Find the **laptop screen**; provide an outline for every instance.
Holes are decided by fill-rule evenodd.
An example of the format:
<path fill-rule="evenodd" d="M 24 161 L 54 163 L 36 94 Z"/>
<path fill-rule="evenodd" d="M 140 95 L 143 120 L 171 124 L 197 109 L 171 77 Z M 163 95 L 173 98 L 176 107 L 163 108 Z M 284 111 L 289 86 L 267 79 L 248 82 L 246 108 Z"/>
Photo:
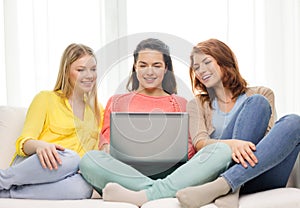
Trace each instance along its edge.
<path fill-rule="evenodd" d="M 146 175 L 153 175 L 164 171 L 178 163 L 186 162 L 188 153 L 188 113 L 184 112 L 175 112 L 169 113 L 163 112 L 159 113 L 155 112 L 148 113 L 142 112 L 111 112 L 110 135 L 110 154 L 117 159 L 132 166 L 141 172 Z"/>

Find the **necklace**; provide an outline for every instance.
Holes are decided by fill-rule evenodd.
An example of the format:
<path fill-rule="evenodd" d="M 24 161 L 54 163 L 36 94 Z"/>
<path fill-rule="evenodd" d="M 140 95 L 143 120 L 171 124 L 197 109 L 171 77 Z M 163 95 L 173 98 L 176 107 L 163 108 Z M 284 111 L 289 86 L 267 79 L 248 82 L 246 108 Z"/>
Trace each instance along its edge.
<path fill-rule="evenodd" d="M 228 101 L 223 101 L 222 99 L 218 98 L 217 99 L 217 100 L 225 104 L 228 104 L 232 102 L 232 99 L 231 99 Z"/>

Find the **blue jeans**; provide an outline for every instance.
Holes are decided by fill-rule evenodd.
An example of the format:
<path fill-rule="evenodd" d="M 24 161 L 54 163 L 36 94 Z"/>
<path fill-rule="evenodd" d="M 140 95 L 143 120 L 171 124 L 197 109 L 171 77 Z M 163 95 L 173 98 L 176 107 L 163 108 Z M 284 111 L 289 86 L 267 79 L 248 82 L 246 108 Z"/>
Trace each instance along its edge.
<path fill-rule="evenodd" d="M 266 132 L 271 115 L 271 109 L 270 105 L 268 101 L 264 96 L 257 94 L 248 97 L 239 108 L 236 112 L 227 126 L 224 130 L 222 134 L 221 139 L 238 139 L 252 142 L 256 144 L 262 139 Z"/>
<path fill-rule="evenodd" d="M 35 154 L 29 157 L 24 158 L 17 156 L 12 166 L 5 170 L 0 170 L 0 198 L 19 198 L 42 199 L 76 199 L 89 198 L 92 193 L 92 187 L 86 183 L 80 174 L 78 174 L 78 166 L 80 159 L 77 153 L 70 150 L 58 151 L 58 152 L 62 160 L 62 165 L 56 170 L 50 170 L 42 167 L 37 155 Z"/>
<path fill-rule="evenodd" d="M 239 110 L 236 115 L 231 121 L 225 130 L 222 136 L 222 139 L 229 139 L 231 138 L 240 139 L 253 142 L 256 146 L 255 154 L 258 159 L 258 164 L 254 167 L 249 166 L 246 168 L 239 164 L 235 164 L 222 174 L 220 175 L 225 178 L 231 187 L 233 192 L 241 186 L 241 194 L 251 193 L 286 186 L 286 184 L 297 157 L 300 149 L 300 117 L 297 115 L 287 115 L 276 122 L 274 126 L 267 135 L 263 135 L 267 128 L 268 122 L 271 114 L 269 105 L 261 95 L 253 95 L 255 96 L 248 97 Z"/>

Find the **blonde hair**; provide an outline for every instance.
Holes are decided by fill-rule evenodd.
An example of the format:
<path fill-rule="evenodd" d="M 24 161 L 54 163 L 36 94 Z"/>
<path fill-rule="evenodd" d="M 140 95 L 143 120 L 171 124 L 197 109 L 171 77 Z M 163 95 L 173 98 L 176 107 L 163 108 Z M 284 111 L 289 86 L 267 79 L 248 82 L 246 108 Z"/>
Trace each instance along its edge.
<path fill-rule="evenodd" d="M 92 56 L 96 61 L 96 56 L 91 48 L 82 44 L 71 43 L 65 50 L 61 58 L 58 76 L 57 79 L 54 89 L 55 92 L 61 97 L 69 99 L 72 94 L 74 89 L 74 87 L 71 83 L 70 78 L 70 70 L 71 64 L 82 57 L 86 55 L 88 55 Z M 96 117 L 98 123 L 100 123 L 100 109 L 98 104 L 97 91 L 96 85 L 95 85 L 92 90 L 92 91 L 85 95 L 85 98 L 86 102 L 91 108 L 93 110 Z"/>

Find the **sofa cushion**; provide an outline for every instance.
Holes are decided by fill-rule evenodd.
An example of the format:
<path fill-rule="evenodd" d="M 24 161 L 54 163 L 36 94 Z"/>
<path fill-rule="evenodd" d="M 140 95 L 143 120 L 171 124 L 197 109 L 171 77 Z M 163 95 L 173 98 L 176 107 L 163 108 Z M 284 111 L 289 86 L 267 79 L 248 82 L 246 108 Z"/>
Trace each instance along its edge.
<path fill-rule="evenodd" d="M 138 208 L 138 207 L 132 204 L 127 203 L 107 202 L 102 201 L 104 200 L 96 199 L 73 200 L 40 200 L 20 199 L 0 199 L 0 208 L 54 208 L 106 208 Z"/>
<path fill-rule="evenodd" d="M 177 198 L 164 198 L 156 200 L 155 200 L 147 202 L 148 203 L 143 204 L 141 208 L 156 208 L 160 207 L 173 208 L 183 208 L 180 205 L 179 200 L 178 202 Z M 201 207 L 202 208 L 218 208 L 212 203 Z"/>
<path fill-rule="evenodd" d="M 280 188 L 276 189 L 260 192 L 247 195 L 240 197 L 240 208 L 251 208 L 255 207 L 264 208 L 281 208 L 285 207 L 290 208 L 299 208 L 300 206 L 300 189 L 294 188 Z"/>
<path fill-rule="evenodd" d="M 1 142 L 0 149 L 0 169 L 5 169 L 8 167 L 15 152 L 15 142 L 16 140 L 19 136 L 21 132 L 24 122 L 26 114 L 26 110 L 25 108 L 21 108 L 4 106 L 0 106 L 0 144 Z"/>
<path fill-rule="evenodd" d="M 240 197 L 239 208 L 252 208 L 256 207 L 263 208 L 281 208 L 285 207 L 292 208 L 300 208 L 300 189 L 294 188 L 279 188 L 275 189 L 246 195 Z M 147 202 L 140 208 L 155 208 L 160 207 L 177 208 L 181 208 L 180 204 L 176 198 L 165 198 Z M 218 208 L 212 203 L 201 207 L 202 208 Z"/>

